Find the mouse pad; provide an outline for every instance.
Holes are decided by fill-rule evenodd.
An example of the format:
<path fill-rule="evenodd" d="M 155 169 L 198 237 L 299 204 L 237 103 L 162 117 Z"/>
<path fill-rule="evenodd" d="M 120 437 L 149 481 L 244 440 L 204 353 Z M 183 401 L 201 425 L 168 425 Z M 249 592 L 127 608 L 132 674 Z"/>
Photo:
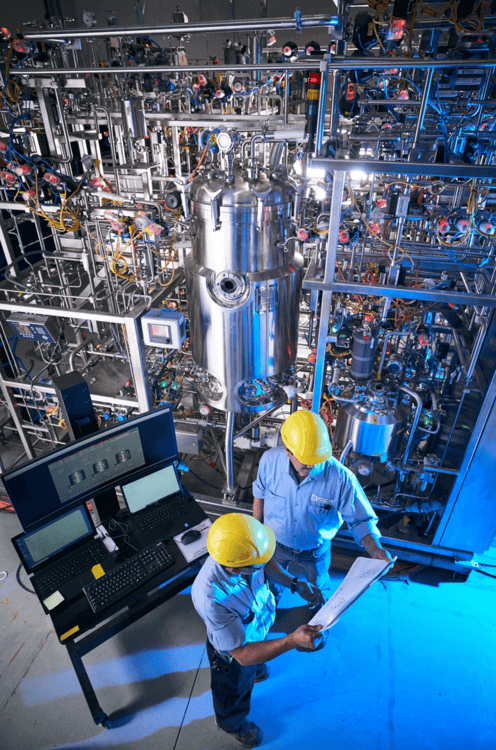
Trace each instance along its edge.
<path fill-rule="evenodd" d="M 188 532 L 183 531 L 179 534 L 173 537 L 174 540 L 187 562 L 190 562 L 208 553 L 206 543 L 209 529 L 212 524 L 211 520 L 207 518 L 198 524 L 190 528 L 201 532 L 201 537 L 195 541 L 189 544 L 183 544 L 180 539 Z"/>

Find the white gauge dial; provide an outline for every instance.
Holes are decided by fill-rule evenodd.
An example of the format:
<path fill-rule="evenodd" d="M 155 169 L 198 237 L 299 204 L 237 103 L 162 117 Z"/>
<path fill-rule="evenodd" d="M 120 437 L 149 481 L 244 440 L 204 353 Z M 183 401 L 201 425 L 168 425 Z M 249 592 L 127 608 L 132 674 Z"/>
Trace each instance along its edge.
<path fill-rule="evenodd" d="M 81 16 L 83 24 L 87 27 L 91 27 L 96 24 L 96 19 L 94 13 L 90 11 L 86 10 L 82 12 L 82 16 Z"/>

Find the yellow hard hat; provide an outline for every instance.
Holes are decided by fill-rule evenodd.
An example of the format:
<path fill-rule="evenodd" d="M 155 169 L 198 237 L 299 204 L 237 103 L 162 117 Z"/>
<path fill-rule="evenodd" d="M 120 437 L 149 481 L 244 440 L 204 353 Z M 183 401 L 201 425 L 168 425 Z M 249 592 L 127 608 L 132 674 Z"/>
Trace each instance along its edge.
<path fill-rule="evenodd" d="M 284 445 L 293 453 L 297 460 L 306 465 L 315 465 L 323 462 L 332 456 L 332 449 L 327 428 L 324 421 L 316 414 L 307 410 L 298 410 L 286 419 L 281 429 L 281 435 Z"/>
<path fill-rule="evenodd" d="M 274 552 L 276 544 L 275 536 L 272 530 L 251 516 L 240 513 L 229 513 L 219 517 L 212 525 L 209 531 L 207 539 L 207 547 L 210 554 L 216 561 L 222 565 L 233 567 L 241 567 L 265 563 L 270 560 Z"/>

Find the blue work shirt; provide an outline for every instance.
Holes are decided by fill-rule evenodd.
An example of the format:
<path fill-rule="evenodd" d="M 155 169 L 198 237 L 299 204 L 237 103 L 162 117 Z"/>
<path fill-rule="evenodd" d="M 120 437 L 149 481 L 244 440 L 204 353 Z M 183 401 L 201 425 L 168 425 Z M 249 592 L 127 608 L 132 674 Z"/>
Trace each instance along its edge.
<path fill-rule="evenodd" d="M 275 599 L 265 578 L 265 572 L 263 568 L 248 577 L 231 574 L 209 555 L 192 585 L 192 598 L 194 607 L 206 624 L 208 639 L 215 649 L 224 656 L 229 656 L 229 652 L 250 642 L 264 641 L 275 618 Z"/>
<path fill-rule="evenodd" d="M 368 534 L 381 535 L 376 526 L 378 519 L 355 476 L 333 457 L 313 468 L 308 475 L 299 483 L 284 446 L 267 450 L 261 458 L 257 477 L 253 485 L 253 496 L 264 501 L 264 522 L 273 530 L 278 542 L 291 548 L 302 550 L 314 549 L 332 539 L 345 520 L 358 543 Z"/>

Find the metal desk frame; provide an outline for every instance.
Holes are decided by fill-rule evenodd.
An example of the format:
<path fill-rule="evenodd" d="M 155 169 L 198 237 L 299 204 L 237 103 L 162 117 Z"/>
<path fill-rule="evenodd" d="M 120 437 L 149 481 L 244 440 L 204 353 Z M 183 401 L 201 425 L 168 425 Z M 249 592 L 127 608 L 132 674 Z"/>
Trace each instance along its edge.
<path fill-rule="evenodd" d="M 83 657 L 118 633 L 182 591 L 192 583 L 201 566 L 200 560 L 192 562 L 169 583 L 149 593 L 145 590 L 136 600 L 136 592 L 132 593 L 133 601 L 129 604 L 123 604 L 125 609 L 120 608 L 114 615 L 107 615 L 102 623 L 91 627 L 91 632 L 83 631 L 79 638 L 75 638 L 61 645 L 65 645 L 81 687 L 84 696 L 95 723 L 108 729 L 112 727 L 106 714 L 100 705 L 81 657 Z"/>

